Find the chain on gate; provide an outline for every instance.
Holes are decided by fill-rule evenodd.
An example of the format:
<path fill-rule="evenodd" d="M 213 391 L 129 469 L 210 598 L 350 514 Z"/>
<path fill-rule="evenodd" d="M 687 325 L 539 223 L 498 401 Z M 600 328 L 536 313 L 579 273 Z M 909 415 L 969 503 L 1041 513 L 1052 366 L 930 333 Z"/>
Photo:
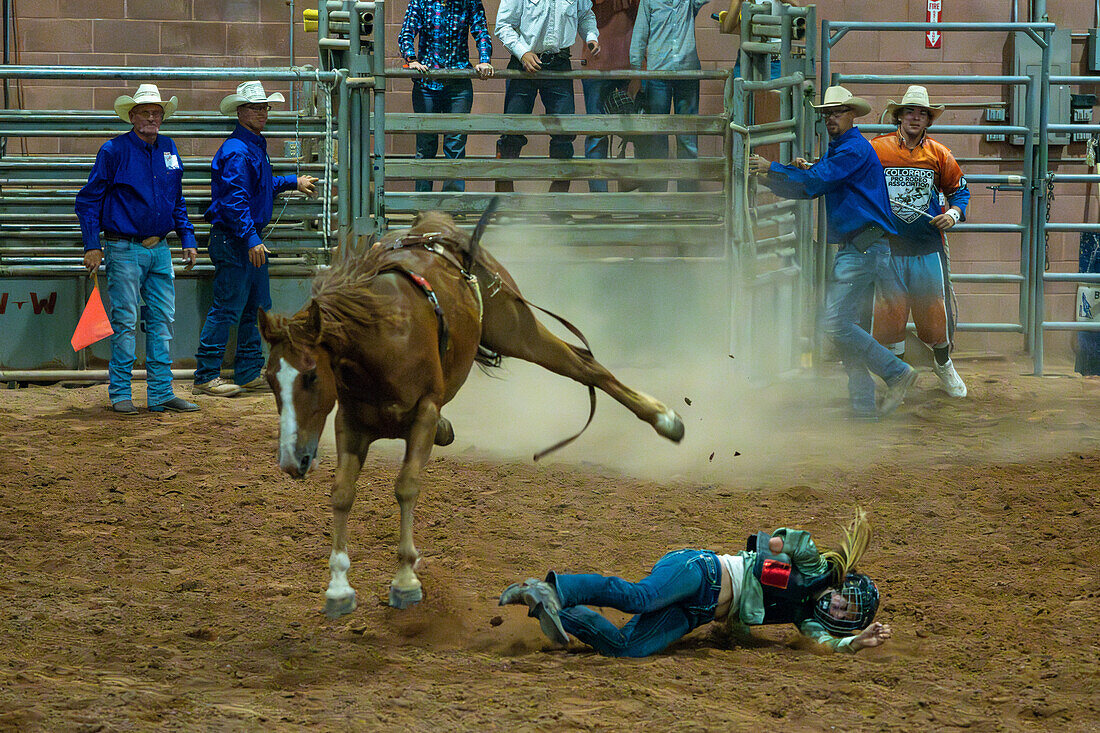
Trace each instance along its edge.
<path fill-rule="evenodd" d="M 1052 204 L 1055 198 L 1054 179 L 1054 172 L 1049 172 L 1046 179 L 1046 199 L 1045 222 L 1049 224 Z M 1050 271 L 1049 242 L 1049 231 L 1044 226 L 1044 271 Z"/>

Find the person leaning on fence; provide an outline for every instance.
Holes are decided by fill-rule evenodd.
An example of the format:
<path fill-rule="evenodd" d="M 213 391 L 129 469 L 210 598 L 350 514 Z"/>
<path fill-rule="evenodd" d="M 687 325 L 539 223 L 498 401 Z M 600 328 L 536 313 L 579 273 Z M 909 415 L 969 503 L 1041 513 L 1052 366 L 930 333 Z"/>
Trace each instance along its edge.
<path fill-rule="evenodd" d="M 171 230 L 179 236 L 187 269 L 192 268 L 198 255 L 193 226 L 188 219 L 182 189 L 183 165 L 173 140 L 159 133 L 162 122 L 175 112 L 179 103 L 175 95 L 165 102 L 155 84 L 140 84 L 134 95 L 117 97 L 113 107 L 120 118 L 134 125 L 130 131 L 106 142 L 98 152 L 87 182 L 77 194 L 75 204 L 85 250 L 84 265 L 93 274 L 103 261 L 105 244 L 110 318 L 112 330 L 108 394 L 114 412 L 124 415 L 139 414 L 133 403 L 131 387 L 140 303 L 144 301 L 148 409 L 153 412 L 187 412 L 199 409 L 196 405 L 173 395 L 170 348 L 175 308 L 174 269 L 166 237 Z"/>
<path fill-rule="evenodd" d="M 593 11 L 599 32 L 600 50 L 598 55 L 591 54 L 586 45 L 583 51 L 582 64 L 586 70 L 610 72 L 629 68 L 629 50 L 633 26 L 637 13 L 639 0 L 593 0 Z M 614 92 L 626 95 L 631 80 L 609 76 L 602 78 L 586 78 L 581 80 L 586 114 L 608 114 L 608 100 Z M 590 135 L 585 138 L 585 157 L 589 159 L 605 159 L 610 157 L 611 135 Z M 590 192 L 608 192 L 608 182 L 602 179 L 589 179 Z"/>
<path fill-rule="evenodd" d="M 212 226 L 207 250 L 215 267 L 212 304 L 202 328 L 196 358 L 193 393 L 224 397 L 234 396 L 245 390 L 264 390 L 267 386 L 260 374 L 263 364 L 262 346 L 257 324 L 258 308 L 271 309 L 267 249 L 260 235 L 272 218 L 275 194 L 293 190 L 312 195 L 317 178 L 306 175 L 274 176 L 267 152 L 267 141 L 262 135 L 272 103 L 285 101 L 280 93 L 267 94 L 260 81 L 246 81 L 220 103 L 221 114 L 237 116 L 237 126 L 220 147 L 211 162 L 211 204 L 204 216 Z M 234 383 L 225 380 L 220 376 L 230 328 L 237 325 L 237 339 L 234 363 Z"/>
<path fill-rule="evenodd" d="M 543 71 L 571 71 L 570 49 L 580 31 L 591 54 L 596 57 L 600 52 L 599 36 L 591 0 L 501 0 L 496 18 L 495 33 L 511 54 L 507 69 L 532 73 Z M 552 115 L 575 114 L 575 106 L 572 79 L 538 79 L 521 78 L 506 80 L 504 114 L 530 114 L 533 110 L 536 95 L 541 97 L 546 113 Z M 528 138 L 522 135 L 505 134 L 497 141 L 497 157 L 505 159 L 517 159 Z M 551 135 L 548 156 L 558 159 L 572 159 L 574 135 Z M 550 192 L 564 192 L 569 190 L 570 180 L 554 180 L 550 186 Z M 514 189 L 512 180 L 497 180 L 496 191 L 509 192 Z"/>
<path fill-rule="evenodd" d="M 898 126 L 897 131 L 872 138 L 871 143 L 882 163 L 898 235 L 891 238 L 892 264 L 904 289 L 897 298 L 876 298 L 873 325 L 873 336 L 900 356 L 904 354 L 907 322 L 911 310 L 918 337 L 933 350 L 933 370 L 947 394 L 956 398 L 964 398 L 968 391 L 949 357 L 956 317 L 950 296 L 952 292 L 944 233 L 965 217 L 970 194 L 965 178 L 950 149 L 927 135 L 927 130 L 945 109 L 941 106 L 931 106 L 925 86 L 913 85 L 908 88 L 900 102 L 888 101 L 886 112 Z M 945 211 L 940 205 L 941 192 L 949 206 Z"/>
<path fill-rule="evenodd" d="M 533 578 L 507 587 L 500 596 L 499 605 L 527 604 L 529 616 L 539 619 L 541 629 L 554 643 L 569 644 L 569 633 L 604 656 L 643 657 L 658 653 L 692 630 L 712 621 L 725 624 L 731 632 L 743 635 L 750 626 L 793 623 L 803 635 L 831 651 L 850 653 L 884 644 L 892 635 L 891 626 L 873 621 L 879 604 L 879 590 L 870 577 L 855 570 L 871 539 L 871 530 L 865 514 L 858 510 L 838 550 L 820 552 L 807 531 L 779 527 L 770 535 L 762 531 L 748 538 L 746 549 L 733 555 L 690 549 L 672 551 L 658 560 L 647 577 L 636 583 L 612 576 L 548 572 L 543 581 Z M 588 606 L 607 607 L 636 615 L 621 628 Z"/>
<path fill-rule="evenodd" d="M 630 64 L 633 69 L 645 68 L 650 71 L 672 71 L 699 70 L 701 66 L 695 40 L 695 17 L 708 0 L 641 0 L 630 48 Z M 669 114 L 670 110 L 676 114 L 696 115 L 699 109 L 699 81 L 695 79 L 676 79 L 660 80 L 650 79 L 645 81 L 645 112 L 652 114 Z M 668 158 L 668 139 L 666 135 L 650 136 L 635 154 L 642 158 Z M 694 134 L 676 135 L 678 160 L 698 158 L 697 138 Z M 699 183 L 693 178 L 678 180 L 677 191 L 697 191 Z M 662 191 L 667 189 L 667 181 L 654 181 L 643 184 L 643 190 Z"/>
<path fill-rule="evenodd" d="M 467 37 L 472 34 L 477 44 L 479 62 L 474 68 L 481 79 L 493 76 L 491 37 L 487 28 L 486 14 L 481 0 L 409 0 L 398 39 L 399 49 L 407 68 L 423 73 L 433 69 L 471 69 Z M 425 78 L 413 80 L 412 100 L 414 113 L 468 113 L 472 110 L 473 87 L 470 79 L 441 80 Z M 416 159 L 432 159 L 436 157 L 440 135 L 434 133 L 417 133 L 416 138 Z M 451 159 L 465 158 L 466 134 L 450 133 L 443 136 L 444 155 Z M 442 191 L 465 191 L 465 181 L 451 178 L 443 183 Z M 432 180 L 416 180 L 415 187 L 416 192 L 431 192 Z M 419 50 L 414 49 L 414 39 L 419 36 Z"/>
<path fill-rule="evenodd" d="M 806 199 L 825 196 L 828 241 L 839 245 L 826 297 L 825 330 L 837 345 L 847 373 L 852 418 L 872 420 L 896 410 L 916 378 L 916 371 L 879 343 L 861 325 L 871 307 L 876 287 L 885 297 L 896 297 L 902 287 L 891 264 L 888 236 L 896 233 L 881 165 L 873 148 L 854 125 L 854 119 L 870 112 L 870 104 L 840 85 L 827 88 L 822 105 L 814 105 L 825 121 L 830 140 L 825 155 L 812 165 L 800 157 L 791 165 L 774 164 L 754 153 L 747 162 L 751 172 L 760 176 L 760 181 L 781 197 Z M 868 370 L 883 379 L 888 389 L 876 411 L 874 382 Z"/>

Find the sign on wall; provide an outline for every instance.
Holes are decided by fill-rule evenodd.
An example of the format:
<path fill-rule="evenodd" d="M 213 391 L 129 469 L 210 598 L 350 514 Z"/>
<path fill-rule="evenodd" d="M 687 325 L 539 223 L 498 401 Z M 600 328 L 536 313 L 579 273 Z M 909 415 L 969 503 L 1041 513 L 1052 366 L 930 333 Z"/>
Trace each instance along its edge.
<path fill-rule="evenodd" d="M 941 22 L 942 0 L 927 0 L 926 21 L 930 23 Z M 926 48 L 931 49 L 937 49 L 941 47 L 942 35 L 939 30 L 933 29 L 926 32 Z"/>

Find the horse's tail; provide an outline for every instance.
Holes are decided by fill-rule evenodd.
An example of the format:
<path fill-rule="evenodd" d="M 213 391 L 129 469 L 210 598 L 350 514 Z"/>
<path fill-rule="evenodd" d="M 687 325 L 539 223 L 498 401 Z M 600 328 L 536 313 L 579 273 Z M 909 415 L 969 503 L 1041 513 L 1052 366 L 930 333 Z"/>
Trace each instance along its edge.
<path fill-rule="evenodd" d="M 465 263 L 465 267 L 468 271 L 477 260 L 480 247 L 479 242 L 498 207 L 500 200 L 500 196 L 494 196 L 490 201 L 486 209 L 481 216 L 471 236 L 470 242 L 466 254 Z"/>

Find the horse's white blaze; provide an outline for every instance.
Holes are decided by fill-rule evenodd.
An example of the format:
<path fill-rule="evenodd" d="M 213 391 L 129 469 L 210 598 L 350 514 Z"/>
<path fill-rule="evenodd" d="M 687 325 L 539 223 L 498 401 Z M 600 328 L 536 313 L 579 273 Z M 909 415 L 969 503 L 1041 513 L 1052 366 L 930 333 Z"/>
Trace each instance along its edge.
<path fill-rule="evenodd" d="M 295 450 L 298 428 L 293 398 L 293 384 L 299 372 L 285 360 L 280 358 L 280 367 L 276 375 L 282 406 L 280 417 L 280 464 L 294 466 L 297 462 L 295 456 Z"/>
<path fill-rule="evenodd" d="M 331 575 L 330 583 L 326 591 L 326 598 L 335 599 L 343 599 L 355 593 L 347 580 L 347 572 L 350 567 L 350 560 L 346 552 L 338 552 L 334 549 L 330 556 L 329 564 Z"/>

